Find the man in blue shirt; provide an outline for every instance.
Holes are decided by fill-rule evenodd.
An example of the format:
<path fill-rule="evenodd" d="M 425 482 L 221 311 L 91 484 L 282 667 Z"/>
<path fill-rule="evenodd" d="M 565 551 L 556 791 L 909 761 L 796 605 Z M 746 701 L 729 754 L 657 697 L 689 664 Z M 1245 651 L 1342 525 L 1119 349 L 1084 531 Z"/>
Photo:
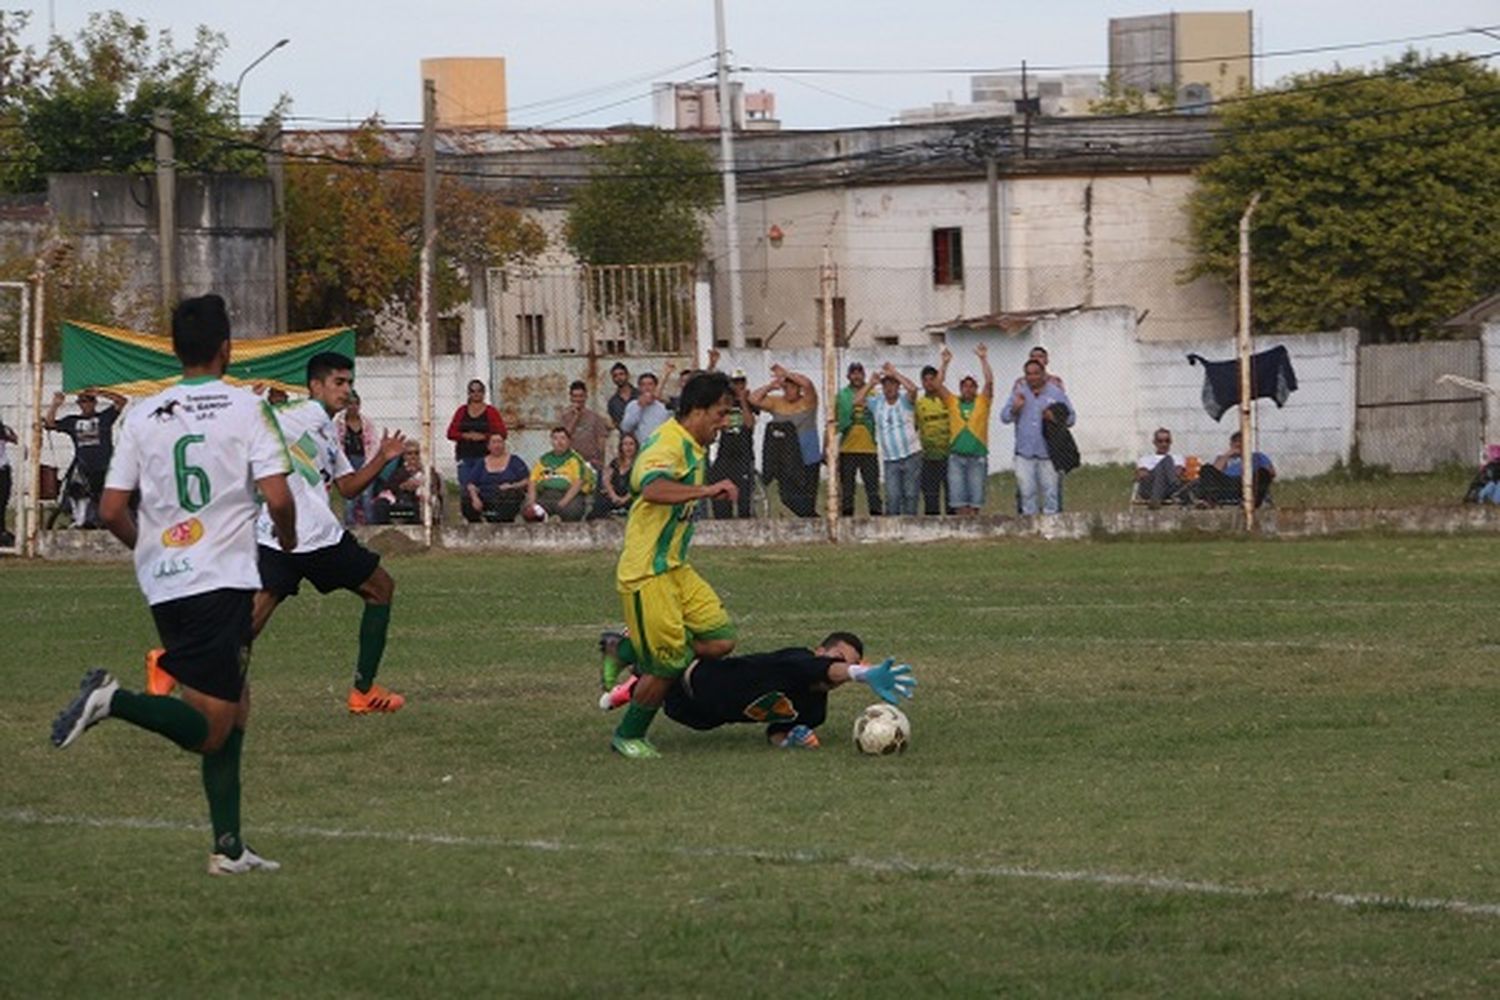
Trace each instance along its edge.
<path fill-rule="evenodd" d="M 1066 409 L 1065 424 L 1072 427 L 1075 419 L 1074 407 L 1062 387 L 1048 380 L 1045 367 L 1037 360 L 1028 360 L 1025 365 L 1023 382 L 1017 385 L 1001 412 L 1002 423 L 1015 424 L 1015 469 L 1023 515 L 1054 514 L 1060 511 L 1059 475 L 1052 462 L 1043 431 L 1044 423 L 1058 418 L 1053 406 L 1060 404 Z"/>
<path fill-rule="evenodd" d="M 1197 487 L 1199 499 L 1210 504 L 1234 505 L 1242 502 L 1243 446 L 1241 433 L 1237 431 L 1231 435 L 1228 451 L 1216 457 L 1213 463 L 1201 470 Z M 1252 455 L 1254 505 L 1258 507 L 1264 502 L 1272 482 L 1277 474 L 1270 457 L 1256 450 Z"/>

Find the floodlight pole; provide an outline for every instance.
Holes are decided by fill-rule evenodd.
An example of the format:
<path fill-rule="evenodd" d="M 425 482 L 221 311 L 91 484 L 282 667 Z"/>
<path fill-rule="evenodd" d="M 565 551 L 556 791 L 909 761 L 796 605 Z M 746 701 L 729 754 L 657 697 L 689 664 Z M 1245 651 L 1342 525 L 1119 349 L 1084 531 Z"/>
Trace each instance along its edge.
<path fill-rule="evenodd" d="M 729 273 L 730 322 L 729 345 L 736 350 L 745 348 L 744 311 L 741 272 L 737 202 L 737 187 L 733 141 L 734 119 L 723 0 L 715 0 L 717 55 L 717 90 L 719 110 L 721 166 L 725 215 L 727 266 Z"/>
<path fill-rule="evenodd" d="M 1239 418 L 1241 441 L 1241 475 L 1242 501 L 1246 530 L 1254 529 L 1255 509 L 1254 483 L 1255 479 L 1254 458 L 1256 448 L 1255 417 L 1252 401 L 1251 356 L 1251 279 L 1250 222 L 1261 196 L 1257 191 L 1250 200 L 1239 222 L 1239 320 L 1237 334 L 1239 390 Z"/>

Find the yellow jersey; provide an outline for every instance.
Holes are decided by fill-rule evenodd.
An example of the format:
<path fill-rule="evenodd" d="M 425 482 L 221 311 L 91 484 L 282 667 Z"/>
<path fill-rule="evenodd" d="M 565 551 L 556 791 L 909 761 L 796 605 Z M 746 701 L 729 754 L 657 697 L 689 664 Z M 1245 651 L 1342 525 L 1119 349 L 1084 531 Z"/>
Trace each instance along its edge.
<path fill-rule="evenodd" d="M 707 471 L 706 451 L 674 417 L 662 425 L 644 443 L 631 471 L 630 488 L 634 498 L 627 519 L 624 545 L 617 567 L 617 584 L 622 591 L 634 590 L 646 581 L 687 563 L 687 552 L 693 532 L 693 515 L 696 501 L 674 504 L 655 504 L 641 496 L 643 489 L 654 480 L 665 478 L 688 485 L 704 485 Z"/>

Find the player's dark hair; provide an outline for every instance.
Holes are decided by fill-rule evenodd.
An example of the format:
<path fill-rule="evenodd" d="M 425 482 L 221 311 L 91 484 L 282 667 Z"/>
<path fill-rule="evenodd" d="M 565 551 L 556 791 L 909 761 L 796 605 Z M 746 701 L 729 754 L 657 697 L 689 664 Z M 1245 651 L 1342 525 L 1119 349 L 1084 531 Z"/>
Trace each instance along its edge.
<path fill-rule="evenodd" d="M 585 382 L 581 380 L 574 380 L 569 387 L 569 391 L 581 390 L 587 392 L 587 386 Z"/>
<path fill-rule="evenodd" d="M 173 311 L 171 323 L 173 351 L 184 366 L 200 367 L 211 363 L 217 355 L 223 343 L 231 339 L 230 324 L 224 299 L 215 293 L 182 300 Z"/>
<path fill-rule="evenodd" d="M 678 416 L 683 417 L 696 410 L 707 410 L 726 397 L 733 397 L 733 389 L 729 378 L 725 373 L 714 371 L 697 373 L 684 384 L 678 403 Z"/>
<path fill-rule="evenodd" d="M 834 643 L 843 642 L 852 647 L 861 658 L 864 653 L 864 647 L 860 638 L 852 632 L 836 631 L 827 636 L 820 644 L 820 648 L 826 649 Z"/>
<path fill-rule="evenodd" d="M 930 375 L 936 376 L 938 374 L 938 370 L 935 366 L 927 365 L 921 369 L 920 375 L 924 378 Z"/>
<path fill-rule="evenodd" d="M 339 352 L 320 352 L 309 359 L 306 369 L 306 381 L 309 385 L 314 381 L 321 381 L 326 379 L 333 373 L 337 371 L 348 371 L 352 373 L 354 368 L 354 360 Z"/>

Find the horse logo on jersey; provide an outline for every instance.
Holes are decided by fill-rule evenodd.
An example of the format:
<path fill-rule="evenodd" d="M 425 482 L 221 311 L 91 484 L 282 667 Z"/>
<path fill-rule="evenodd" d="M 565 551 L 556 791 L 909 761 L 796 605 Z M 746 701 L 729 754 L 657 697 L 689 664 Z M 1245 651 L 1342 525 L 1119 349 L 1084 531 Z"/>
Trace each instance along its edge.
<path fill-rule="evenodd" d="M 160 422 L 165 422 L 171 420 L 180 401 L 176 399 L 170 399 L 163 404 L 155 408 L 150 415 L 154 419 Z"/>
<path fill-rule="evenodd" d="M 194 545 L 201 540 L 204 534 L 203 524 L 195 517 L 170 526 L 164 530 L 161 537 L 162 545 L 168 548 L 186 548 Z"/>

